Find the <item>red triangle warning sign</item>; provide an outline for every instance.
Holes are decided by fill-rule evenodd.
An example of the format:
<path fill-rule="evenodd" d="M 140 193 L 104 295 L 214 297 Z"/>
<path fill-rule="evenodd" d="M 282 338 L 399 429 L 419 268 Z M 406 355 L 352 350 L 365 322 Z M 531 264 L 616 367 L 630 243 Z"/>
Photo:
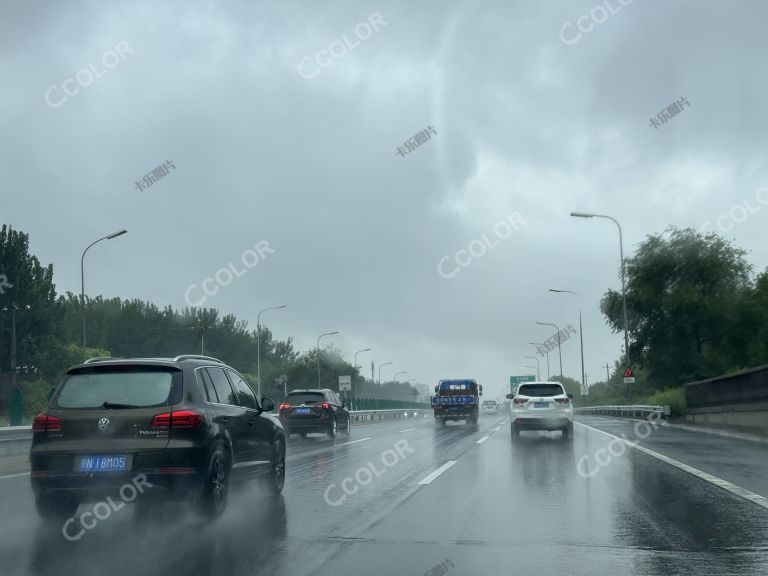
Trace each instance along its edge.
<path fill-rule="evenodd" d="M 634 377 L 634 373 L 631 368 L 632 367 L 627 367 L 624 373 L 624 378 L 632 378 Z"/>

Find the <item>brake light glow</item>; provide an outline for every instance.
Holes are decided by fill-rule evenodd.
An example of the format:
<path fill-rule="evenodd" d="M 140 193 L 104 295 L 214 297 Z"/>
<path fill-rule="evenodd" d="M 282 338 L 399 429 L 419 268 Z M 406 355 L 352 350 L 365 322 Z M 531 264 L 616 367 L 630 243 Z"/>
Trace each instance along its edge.
<path fill-rule="evenodd" d="M 151 424 L 151 428 L 156 429 L 190 429 L 198 427 L 202 422 L 202 417 L 200 413 L 190 410 L 182 410 L 155 415 L 152 420 Z"/>
<path fill-rule="evenodd" d="M 286 402 L 282 402 L 279 406 L 279 409 L 280 411 L 289 409 L 291 406 L 291 404 Z"/>
<path fill-rule="evenodd" d="M 326 402 L 324 402 L 321 404 L 321 408 L 328 410 L 330 409 L 330 404 Z"/>
<path fill-rule="evenodd" d="M 61 420 L 56 417 L 48 415 L 43 413 L 36 416 L 33 421 L 32 428 L 32 432 L 61 432 Z"/>

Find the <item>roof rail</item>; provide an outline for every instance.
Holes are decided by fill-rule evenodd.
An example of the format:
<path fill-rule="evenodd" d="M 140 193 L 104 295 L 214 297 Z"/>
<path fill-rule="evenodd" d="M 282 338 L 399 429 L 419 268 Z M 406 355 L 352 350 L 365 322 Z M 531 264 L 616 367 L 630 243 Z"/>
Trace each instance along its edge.
<path fill-rule="evenodd" d="M 99 362 L 109 361 L 114 360 L 118 360 L 122 358 L 110 357 L 93 357 L 84 361 L 83 364 L 89 364 Z"/>
<path fill-rule="evenodd" d="M 173 358 L 173 361 L 190 360 L 203 360 L 215 362 L 221 364 L 225 364 L 224 362 L 216 358 L 211 357 L 202 355 L 188 354 L 180 355 Z"/>

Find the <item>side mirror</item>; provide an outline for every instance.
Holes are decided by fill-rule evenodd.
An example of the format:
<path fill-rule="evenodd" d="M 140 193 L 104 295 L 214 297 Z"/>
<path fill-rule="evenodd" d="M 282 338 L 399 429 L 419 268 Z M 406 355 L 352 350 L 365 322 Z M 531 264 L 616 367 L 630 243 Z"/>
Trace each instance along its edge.
<path fill-rule="evenodd" d="M 573 399 L 574 397 L 574 395 L 570 393 L 567 394 L 567 395 L 569 399 Z"/>
<path fill-rule="evenodd" d="M 435 386 L 434 389 L 434 393 L 437 394 L 438 394 L 438 386 Z"/>
<path fill-rule="evenodd" d="M 506 394 L 505 398 L 511 400 L 515 397 L 515 395 L 510 393 L 511 394 Z"/>
<path fill-rule="evenodd" d="M 267 397 L 263 397 L 262 400 L 261 405 L 262 411 L 266 412 L 270 412 L 275 409 L 275 404 L 273 400 Z"/>

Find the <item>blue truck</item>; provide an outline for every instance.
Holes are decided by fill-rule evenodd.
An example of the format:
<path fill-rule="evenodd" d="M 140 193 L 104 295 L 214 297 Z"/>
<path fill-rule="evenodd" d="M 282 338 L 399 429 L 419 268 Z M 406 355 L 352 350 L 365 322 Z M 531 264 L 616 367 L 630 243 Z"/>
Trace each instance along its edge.
<path fill-rule="evenodd" d="M 435 392 L 431 399 L 435 420 L 443 427 L 449 420 L 454 421 L 463 420 L 474 427 L 478 424 L 480 397 L 482 393 L 482 386 L 472 379 L 459 379 L 455 380 L 441 380 L 434 390 Z"/>

